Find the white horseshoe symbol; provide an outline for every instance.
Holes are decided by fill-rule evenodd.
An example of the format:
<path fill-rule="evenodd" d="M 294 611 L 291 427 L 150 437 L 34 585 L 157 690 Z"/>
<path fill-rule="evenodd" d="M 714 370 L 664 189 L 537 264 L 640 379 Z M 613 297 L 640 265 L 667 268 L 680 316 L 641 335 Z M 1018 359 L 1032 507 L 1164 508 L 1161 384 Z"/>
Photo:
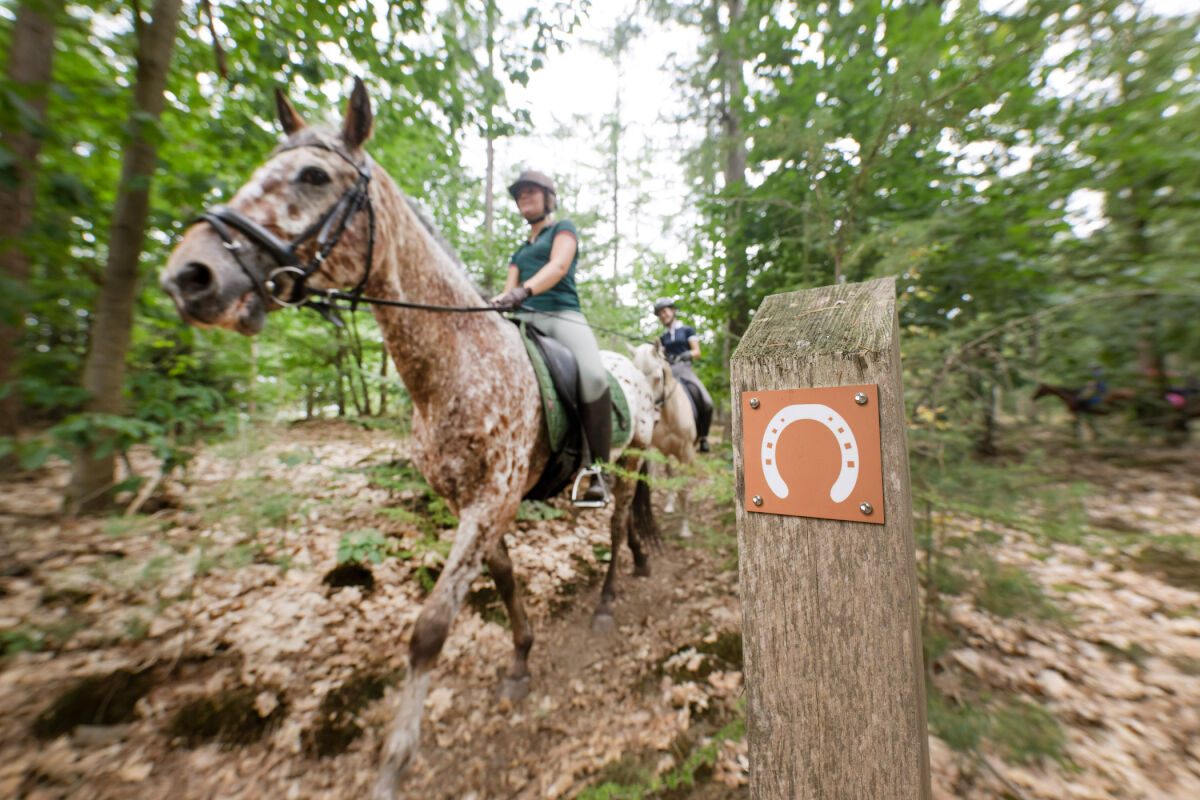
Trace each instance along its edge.
<path fill-rule="evenodd" d="M 778 469 L 777 443 L 784 429 L 794 421 L 809 420 L 823 424 L 836 438 L 841 456 L 841 469 L 837 479 L 830 490 L 830 498 L 836 503 L 841 503 L 848 497 L 856 484 L 859 472 L 859 460 L 856 440 L 850 427 L 838 412 L 824 404 L 794 404 L 785 407 L 772 418 L 764 433 L 760 457 L 765 478 L 771 491 L 780 499 L 788 497 L 789 490 Z"/>

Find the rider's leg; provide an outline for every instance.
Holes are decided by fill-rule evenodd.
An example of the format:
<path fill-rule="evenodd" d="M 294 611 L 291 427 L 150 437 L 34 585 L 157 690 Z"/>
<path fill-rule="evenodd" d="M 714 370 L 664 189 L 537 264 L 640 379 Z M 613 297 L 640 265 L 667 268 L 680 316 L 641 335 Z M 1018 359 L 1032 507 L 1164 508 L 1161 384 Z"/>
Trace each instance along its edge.
<path fill-rule="evenodd" d="M 698 402 L 689 395 L 689 399 L 693 399 L 693 407 L 695 411 L 698 443 L 700 452 L 710 452 L 707 438 L 713 415 L 713 401 L 706 388 L 695 373 L 692 364 L 688 362 L 678 362 L 672 365 L 672 372 L 677 379 L 695 388 L 700 396 Z"/>
<path fill-rule="evenodd" d="M 593 463 L 607 463 L 610 458 L 612 426 L 612 410 L 610 389 L 606 386 L 600 398 L 590 401 L 585 400 L 581 402 L 581 420 L 588 443 Z M 603 502 L 606 498 L 605 488 L 601 484 L 602 477 L 598 474 L 593 474 L 588 488 L 582 499 L 586 502 Z"/>
<path fill-rule="evenodd" d="M 603 364 L 598 345 L 584 315 L 577 311 L 555 311 L 551 313 L 537 313 L 534 322 L 548 335 L 564 344 L 575 356 L 579 371 L 580 407 L 581 422 L 588 445 L 590 463 L 607 462 L 610 456 L 612 424 L 612 407 L 607 374 Z M 593 475 L 588 489 L 582 500 L 589 503 L 601 502 L 607 497 L 599 475 Z"/>
<path fill-rule="evenodd" d="M 697 384 L 700 390 L 702 400 L 700 404 L 697 423 L 697 429 L 700 452 L 710 452 L 707 438 L 712 420 L 714 407 L 712 399 L 704 385 L 697 380 Z"/>

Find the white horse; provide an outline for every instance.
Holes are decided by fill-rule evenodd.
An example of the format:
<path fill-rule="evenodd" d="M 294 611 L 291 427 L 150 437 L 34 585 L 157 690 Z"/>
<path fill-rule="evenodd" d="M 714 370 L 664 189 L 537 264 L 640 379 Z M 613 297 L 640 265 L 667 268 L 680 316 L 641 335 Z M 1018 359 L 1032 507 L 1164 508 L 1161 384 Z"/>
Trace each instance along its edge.
<path fill-rule="evenodd" d="M 686 389 L 671 371 L 660 344 L 642 344 L 633 349 L 633 362 L 645 377 L 649 384 L 659 410 L 659 417 L 654 427 L 652 442 L 654 448 L 686 467 L 696 460 L 697 429 L 691 403 L 688 398 Z M 680 538 L 690 538 L 691 533 L 687 516 L 687 488 L 669 488 L 664 507 L 665 513 L 674 513 L 677 497 L 682 518 Z M 668 462 L 665 467 L 669 479 L 672 475 L 672 467 Z"/>
<path fill-rule="evenodd" d="M 266 313 L 322 290 L 351 287 L 363 297 L 392 303 L 372 307 L 390 354 L 413 400 L 414 460 L 431 487 L 443 497 L 460 521 L 448 560 L 410 635 L 408 679 L 400 692 L 399 707 L 383 747 L 375 798 L 395 798 L 401 773 L 418 749 L 421 717 L 433 668 L 470 585 L 485 563 L 509 611 L 515 655 L 500 687 L 502 695 L 518 699 L 528 692 L 527 657 L 534 640 L 518 594 L 504 536 L 512 528 L 521 498 L 536 482 L 551 453 L 536 377 L 516 326 L 485 306 L 464 270 L 389 177 L 361 148 L 372 132 L 373 114 L 364 84 L 356 79 L 340 130 L 307 127 L 282 92 L 276 92 L 277 113 L 287 138 L 226 205 L 209 209 L 173 252 L 160 279 L 184 319 L 194 325 L 226 327 L 252 336 L 264 327 Z M 640 574 L 648 574 L 648 563 L 634 523 L 653 520 L 631 507 L 649 509 L 648 490 L 634 494 L 644 481 L 614 479 L 611 530 L 612 558 L 593 618 L 593 629 L 611 629 L 621 540 L 628 541 Z M 621 451 L 650 447 L 656 412 L 648 383 L 628 359 L 610 352 L 603 357 L 628 399 L 632 423 L 628 441 L 613 444 L 614 459 L 627 475 L 643 469 L 642 458 Z M 480 313 L 452 313 L 445 308 L 473 308 Z"/>

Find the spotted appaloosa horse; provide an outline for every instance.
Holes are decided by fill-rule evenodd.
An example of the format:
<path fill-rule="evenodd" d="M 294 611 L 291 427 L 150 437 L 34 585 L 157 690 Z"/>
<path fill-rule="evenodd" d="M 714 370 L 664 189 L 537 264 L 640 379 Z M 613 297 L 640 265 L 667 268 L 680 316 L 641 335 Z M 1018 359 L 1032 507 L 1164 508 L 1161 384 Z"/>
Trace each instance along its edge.
<path fill-rule="evenodd" d="M 647 379 L 659 410 L 659 415 L 654 427 L 652 443 L 656 450 L 686 466 L 692 464 L 696 457 L 697 430 L 694 413 L 685 388 L 673 374 L 659 343 L 640 345 L 633 349 L 633 362 Z M 677 498 L 682 519 L 679 537 L 688 539 L 691 535 L 687 514 L 687 489 L 669 489 L 664 509 L 665 513 L 673 513 Z M 666 469 L 669 477 L 672 468 L 668 463 Z"/>
<path fill-rule="evenodd" d="M 285 263 L 309 263 L 312 289 L 361 286 L 364 297 L 437 306 L 480 307 L 481 296 L 432 228 L 362 147 L 372 131 L 373 115 L 365 86 L 357 78 L 340 130 L 306 126 L 281 91 L 276 93 L 277 112 L 287 138 L 225 207 L 210 208 L 204 221 L 190 228 L 172 254 L 160 280 L 183 318 L 194 325 L 226 327 L 252 336 L 263 328 L 266 314 L 299 293 L 298 269 L 279 271 Z M 528 690 L 527 657 L 534 639 L 518 595 L 504 537 L 514 521 L 522 496 L 534 485 L 550 454 L 535 375 L 517 328 L 496 312 L 444 313 L 406 307 L 372 307 L 390 353 L 413 401 L 414 460 L 431 487 L 445 499 L 460 521 L 449 557 L 410 634 L 408 679 L 399 694 L 399 708 L 383 747 L 375 798 L 395 798 L 399 776 L 418 749 L 421 717 L 433 667 L 470 585 L 485 563 L 509 611 L 515 655 L 499 688 L 504 696 L 520 699 Z M 631 520 L 636 480 L 614 479 L 612 524 L 612 559 L 593 619 L 594 629 L 612 629 L 619 544 L 627 538 L 640 574 L 648 574 L 647 559 Z M 656 414 L 649 385 L 627 358 L 606 352 L 605 363 L 626 392 L 633 421 L 631 440 L 613 451 L 622 469 L 636 473 L 643 459 L 622 450 L 649 448 Z"/>

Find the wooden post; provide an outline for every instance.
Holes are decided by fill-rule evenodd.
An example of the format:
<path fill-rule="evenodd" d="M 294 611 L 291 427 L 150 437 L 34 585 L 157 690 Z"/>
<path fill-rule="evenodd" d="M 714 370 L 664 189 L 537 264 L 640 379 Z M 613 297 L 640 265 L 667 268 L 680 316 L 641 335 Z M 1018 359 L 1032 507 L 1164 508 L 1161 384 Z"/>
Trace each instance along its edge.
<path fill-rule="evenodd" d="M 738 491 L 737 516 L 747 699 L 747 732 L 751 765 L 750 794 L 754 800 L 828 799 L 929 800 L 931 794 L 922 651 L 894 279 L 885 279 L 770 296 L 763 302 L 732 358 L 733 447 Z M 747 511 L 742 395 L 747 392 L 877 384 L 885 523 L 877 524 Z"/>

